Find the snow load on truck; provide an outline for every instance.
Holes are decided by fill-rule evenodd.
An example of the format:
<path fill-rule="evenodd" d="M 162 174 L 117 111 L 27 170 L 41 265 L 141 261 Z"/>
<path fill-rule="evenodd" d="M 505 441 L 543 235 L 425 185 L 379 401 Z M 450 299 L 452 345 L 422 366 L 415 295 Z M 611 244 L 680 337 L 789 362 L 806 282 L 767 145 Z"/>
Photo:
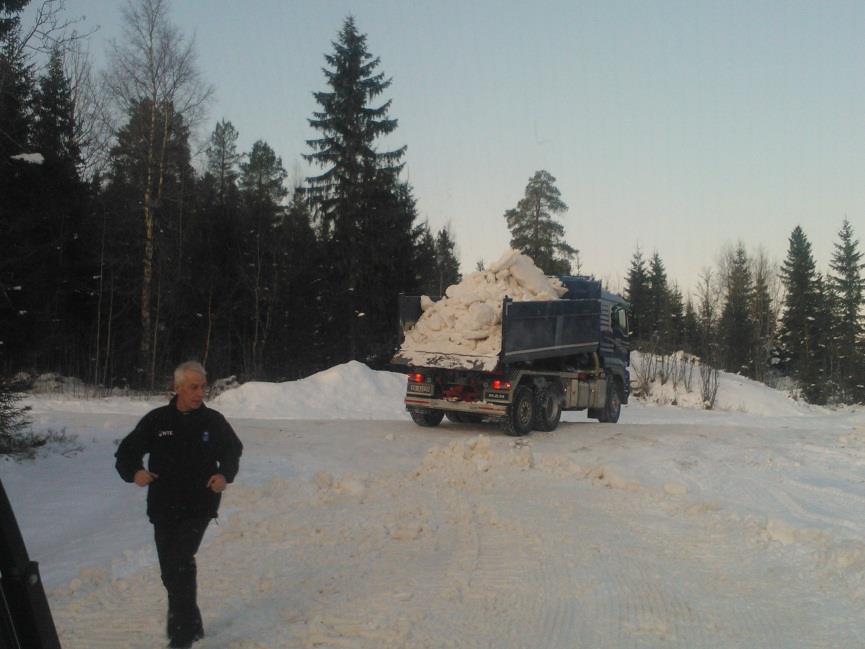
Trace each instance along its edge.
<path fill-rule="evenodd" d="M 505 296 L 517 301 L 546 301 L 558 299 L 568 291 L 557 278 L 546 277 L 531 258 L 514 250 L 508 250 L 486 270 L 469 274 L 460 283 L 449 286 L 441 300 L 435 301 L 427 296 L 421 298 L 422 314 L 414 325 L 405 332 L 405 339 L 395 359 L 409 366 L 492 371 L 497 366 L 502 343 L 502 304 Z"/>

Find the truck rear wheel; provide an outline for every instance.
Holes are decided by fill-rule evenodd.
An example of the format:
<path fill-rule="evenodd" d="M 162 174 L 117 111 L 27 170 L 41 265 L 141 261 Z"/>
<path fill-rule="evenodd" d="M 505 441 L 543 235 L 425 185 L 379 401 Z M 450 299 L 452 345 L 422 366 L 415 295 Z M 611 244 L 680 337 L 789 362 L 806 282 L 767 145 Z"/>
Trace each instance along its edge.
<path fill-rule="evenodd" d="M 435 410 L 411 410 L 410 413 L 413 420 L 417 425 L 425 427 L 433 427 L 438 425 L 442 420 L 445 414 L 441 411 Z"/>
<path fill-rule="evenodd" d="M 554 384 L 541 389 L 538 394 L 536 401 L 533 426 L 535 430 L 546 432 L 553 431 L 558 426 L 562 412 L 561 392 Z"/>
<path fill-rule="evenodd" d="M 512 404 L 504 423 L 504 430 L 508 436 L 524 436 L 531 432 L 535 415 L 535 400 L 533 391 L 528 386 L 520 386 L 515 391 Z"/>

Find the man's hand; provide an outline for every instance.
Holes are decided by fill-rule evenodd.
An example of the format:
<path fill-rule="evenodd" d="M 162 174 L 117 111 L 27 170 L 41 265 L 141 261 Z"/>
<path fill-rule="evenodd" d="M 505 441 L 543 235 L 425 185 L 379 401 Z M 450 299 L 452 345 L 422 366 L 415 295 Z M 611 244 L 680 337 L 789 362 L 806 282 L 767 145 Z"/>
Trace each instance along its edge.
<path fill-rule="evenodd" d="M 216 493 L 221 493 L 226 489 L 227 483 L 225 477 L 221 474 L 218 473 L 211 476 L 206 486 Z"/>
<path fill-rule="evenodd" d="M 158 478 L 158 475 L 143 469 L 139 469 L 134 476 L 134 483 L 139 486 L 142 487 L 146 486 Z"/>

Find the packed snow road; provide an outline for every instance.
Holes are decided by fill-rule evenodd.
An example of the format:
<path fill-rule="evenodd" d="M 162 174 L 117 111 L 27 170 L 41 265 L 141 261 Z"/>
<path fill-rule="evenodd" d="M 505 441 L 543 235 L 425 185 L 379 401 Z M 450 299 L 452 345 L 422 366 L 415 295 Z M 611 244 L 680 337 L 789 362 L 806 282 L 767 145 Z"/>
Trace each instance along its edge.
<path fill-rule="evenodd" d="M 251 418 L 252 413 L 273 417 L 251 393 L 220 397 L 214 405 L 229 416 L 246 446 L 238 482 L 227 492 L 219 525 L 210 527 L 199 555 L 199 593 L 207 634 L 201 649 L 272 649 L 286 647 L 536 647 L 540 648 L 609 647 L 865 647 L 865 516 L 865 417 L 863 413 L 808 410 L 758 391 L 739 397 L 741 409 L 772 411 L 772 416 L 630 405 L 619 425 L 599 425 L 574 412 L 556 431 L 515 440 L 486 425 L 443 424 L 435 429 L 419 429 L 399 412 L 401 382 L 370 372 L 379 404 L 364 403 L 366 419 Z M 114 440 L 126 433 L 149 405 L 34 401 L 38 425 L 78 434 L 78 443 L 24 463 L 2 462 L 0 469 L 34 559 L 39 561 L 64 649 L 147 648 L 163 645 L 164 601 L 141 491 L 121 482 L 113 471 Z M 318 415 L 312 399 L 294 391 L 294 415 Z"/>

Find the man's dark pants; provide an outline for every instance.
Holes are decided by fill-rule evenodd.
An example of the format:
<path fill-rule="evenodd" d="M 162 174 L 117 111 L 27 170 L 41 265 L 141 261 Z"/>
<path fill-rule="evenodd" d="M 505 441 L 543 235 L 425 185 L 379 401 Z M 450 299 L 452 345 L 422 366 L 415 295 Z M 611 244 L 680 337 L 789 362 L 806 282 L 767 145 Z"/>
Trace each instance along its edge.
<path fill-rule="evenodd" d="M 204 635 L 201 617 L 197 604 L 197 573 L 195 556 L 211 518 L 193 518 L 176 521 L 154 523 L 155 538 L 162 580 L 168 594 L 168 610 L 167 633 L 169 639 L 181 642 L 188 642 Z"/>

